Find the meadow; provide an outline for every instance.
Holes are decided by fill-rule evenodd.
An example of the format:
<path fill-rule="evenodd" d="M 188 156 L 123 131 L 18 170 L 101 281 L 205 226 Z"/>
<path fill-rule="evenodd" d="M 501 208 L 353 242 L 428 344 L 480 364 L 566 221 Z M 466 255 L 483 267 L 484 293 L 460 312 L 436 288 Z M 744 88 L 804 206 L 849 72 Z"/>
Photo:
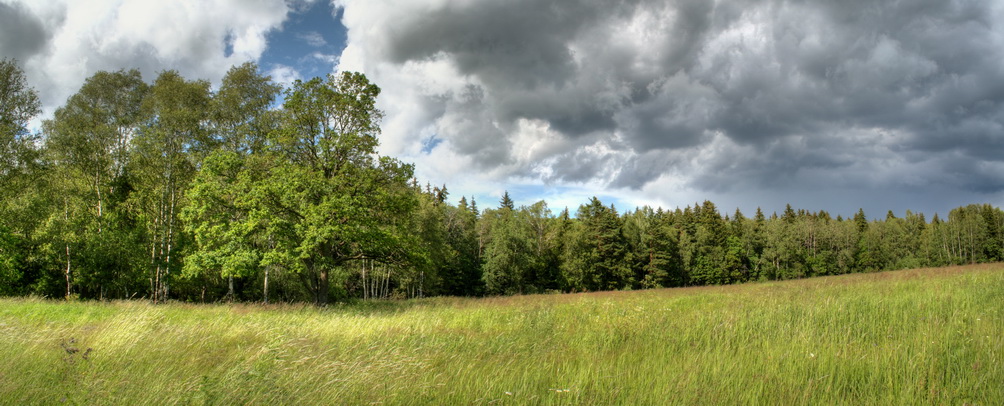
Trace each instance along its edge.
<path fill-rule="evenodd" d="M 364 301 L 321 308 L 307 305 L 181 304 L 154 305 L 144 301 L 70 302 L 27 298 L 0 300 L 0 403 L 21 404 L 559 404 L 1004 404 L 1004 265 L 993 264 L 850 275 L 731 286 L 485 298 L 436 298 L 393 302 Z"/>

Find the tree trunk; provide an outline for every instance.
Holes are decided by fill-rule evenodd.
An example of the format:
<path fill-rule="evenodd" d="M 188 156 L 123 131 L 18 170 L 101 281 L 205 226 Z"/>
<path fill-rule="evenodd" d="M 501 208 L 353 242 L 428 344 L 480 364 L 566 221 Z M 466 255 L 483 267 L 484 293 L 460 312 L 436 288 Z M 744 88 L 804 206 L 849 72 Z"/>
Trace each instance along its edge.
<path fill-rule="evenodd" d="M 323 268 L 319 274 L 319 278 L 317 287 L 316 304 L 321 305 L 326 305 L 328 302 L 329 278 L 329 272 L 327 268 Z"/>
<path fill-rule="evenodd" d="M 386 278 L 385 276 L 382 297 L 385 298 L 389 298 L 390 294 L 389 293 L 389 284 L 391 277 L 391 268 L 387 266 Z"/>
<path fill-rule="evenodd" d="M 265 267 L 264 274 L 264 284 L 263 288 L 264 304 L 268 304 L 269 303 L 268 296 L 268 291 L 269 271 L 272 265 L 269 265 Z"/>
<path fill-rule="evenodd" d="M 102 231 L 103 223 L 102 225 L 103 206 L 101 190 L 100 181 L 100 174 L 96 169 L 95 174 L 95 189 L 97 200 L 97 204 L 98 230 L 99 235 Z"/>
<path fill-rule="evenodd" d="M 176 203 L 176 194 L 172 187 L 170 202 L 170 209 L 167 220 L 168 220 L 167 243 L 167 250 L 165 260 L 164 278 L 162 282 L 163 290 L 163 299 L 166 300 L 169 295 L 169 285 L 170 261 L 173 245 L 173 231 Z"/>
<path fill-rule="evenodd" d="M 71 294 L 71 265 L 70 252 L 70 248 L 68 244 L 65 245 L 66 257 L 66 268 L 65 272 L 66 286 L 66 299 L 69 299 Z"/>

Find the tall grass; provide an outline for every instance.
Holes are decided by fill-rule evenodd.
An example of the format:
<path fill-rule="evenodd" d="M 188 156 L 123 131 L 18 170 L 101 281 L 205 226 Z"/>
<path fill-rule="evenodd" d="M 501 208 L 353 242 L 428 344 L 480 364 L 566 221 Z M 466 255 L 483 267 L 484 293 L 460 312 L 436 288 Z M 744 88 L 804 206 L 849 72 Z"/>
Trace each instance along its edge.
<path fill-rule="evenodd" d="M 444 404 L 1004 404 L 1004 265 L 991 265 L 864 274 L 738 286 L 479 299 L 440 298 L 392 303 L 365 302 L 331 307 L 227 305 L 153 305 L 142 302 L 58 302 L 35 299 L 0 299 L 0 402 L 20 404 Z"/>

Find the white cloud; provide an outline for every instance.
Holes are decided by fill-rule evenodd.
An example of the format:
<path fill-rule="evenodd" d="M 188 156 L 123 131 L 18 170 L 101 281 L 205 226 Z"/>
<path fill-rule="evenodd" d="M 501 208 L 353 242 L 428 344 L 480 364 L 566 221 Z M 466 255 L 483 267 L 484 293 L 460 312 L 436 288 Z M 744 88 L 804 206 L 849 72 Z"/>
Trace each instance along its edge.
<path fill-rule="evenodd" d="M 272 69 L 268 71 L 268 75 L 271 77 L 272 81 L 281 85 L 285 88 L 290 88 L 295 81 L 303 79 L 300 73 L 292 67 L 280 64 L 276 64 Z"/>
<path fill-rule="evenodd" d="M 326 54 L 319 52 L 314 52 L 309 56 L 315 59 L 325 63 L 329 65 L 331 71 L 337 70 L 339 65 L 340 57 L 339 55 L 331 54 Z"/>
<path fill-rule="evenodd" d="M 327 43 L 321 34 L 315 31 L 311 31 L 309 32 L 301 33 L 296 36 L 305 42 L 309 45 L 313 47 L 321 47 L 327 45 Z"/>
<path fill-rule="evenodd" d="M 139 68 L 148 81 L 162 70 L 175 69 L 188 78 L 218 81 L 231 66 L 259 58 L 266 48 L 266 36 L 269 31 L 280 28 L 287 15 L 287 3 L 282 0 L 188 0 L 165 2 L 137 0 L 92 0 L 88 1 L 54 0 L 23 3 L 43 24 L 50 38 L 41 50 L 25 59 L 26 75 L 43 98 L 44 114 L 48 115 L 78 89 L 85 79 L 97 71 Z M 232 52 L 227 56 L 228 44 Z"/>

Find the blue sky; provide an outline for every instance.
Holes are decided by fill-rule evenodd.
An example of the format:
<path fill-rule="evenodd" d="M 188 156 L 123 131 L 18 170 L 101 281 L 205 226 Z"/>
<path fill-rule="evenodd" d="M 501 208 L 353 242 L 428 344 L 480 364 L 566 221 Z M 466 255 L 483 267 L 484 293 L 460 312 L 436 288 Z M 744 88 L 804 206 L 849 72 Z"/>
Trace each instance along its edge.
<path fill-rule="evenodd" d="M 266 71 L 281 66 L 293 67 L 303 78 L 323 76 L 333 71 L 337 64 L 337 59 L 346 45 L 346 29 L 341 23 L 341 9 L 334 8 L 331 3 L 320 1 L 291 9 L 281 28 L 270 32 L 266 35 L 268 46 L 261 56 L 259 66 Z"/>
<path fill-rule="evenodd" d="M 519 205 L 545 199 L 555 212 L 567 206 L 573 211 L 594 195 L 622 210 L 645 205 L 679 208 L 709 199 L 724 212 L 782 211 L 785 205 L 849 216 L 861 208 L 874 218 L 909 210 L 945 215 L 951 208 L 972 203 L 1004 204 L 1004 45 L 1004 0 L 962 1 L 703 0 L 667 2 L 663 0 L 508 0 L 178 0 L 166 3 L 132 0 L 0 0 L 0 57 L 17 58 L 42 99 L 45 119 L 97 71 L 137 68 L 149 82 L 166 68 L 217 84 L 231 66 L 253 60 L 279 84 L 319 76 L 339 69 L 363 72 L 383 90 L 377 105 L 384 113 L 380 152 L 415 164 L 418 180 L 448 187 L 453 199 L 474 195 L 483 207 L 491 207 L 507 189 Z"/>

